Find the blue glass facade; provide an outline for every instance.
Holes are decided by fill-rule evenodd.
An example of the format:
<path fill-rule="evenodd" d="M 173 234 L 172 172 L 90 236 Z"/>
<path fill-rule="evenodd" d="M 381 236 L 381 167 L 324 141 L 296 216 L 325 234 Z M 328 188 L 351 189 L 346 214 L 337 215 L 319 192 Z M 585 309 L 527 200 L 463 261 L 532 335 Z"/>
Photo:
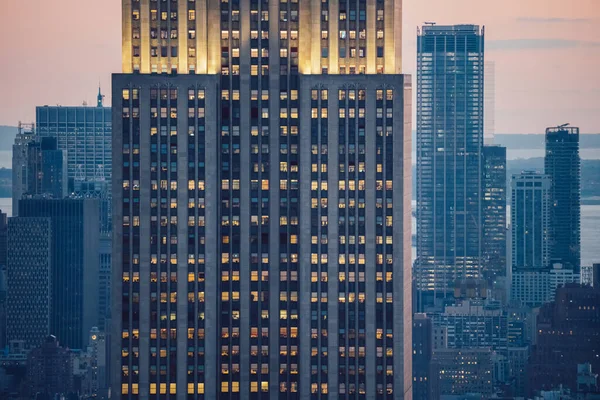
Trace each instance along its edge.
<path fill-rule="evenodd" d="M 562 126 L 554 128 L 547 128 L 546 133 L 545 173 L 551 178 L 551 234 L 552 238 L 551 249 L 551 261 L 564 264 L 573 269 L 577 274 L 580 270 L 581 258 L 581 239 L 580 226 L 581 212 L 580 208 L 581 174 L 579 151 L 579 128 Z"/>
<path fill-rule="evenodd" d="M 461 280 L 479 277 L 481 273 L 482 239 L 482 183 L 484 32 L 478 26 L 468 25 L 451 26 L 424 26 L 418 36 L 417 73 L 417 258 L 415 266 L 415 275 L 417 290 L 426 297 L 452 297 L 454 285 Z"/>
<path fill-rule="evenodd" d="M 483 177 L 482 212 L 483 234 L 482 240 L 483 274 L 489 283 L 493 283 L 498 276 L 506 276 L 507 262 L 507 218 L 506 214 L 507 194 L 506 148 L 499 146 L 483 146 Z"/>

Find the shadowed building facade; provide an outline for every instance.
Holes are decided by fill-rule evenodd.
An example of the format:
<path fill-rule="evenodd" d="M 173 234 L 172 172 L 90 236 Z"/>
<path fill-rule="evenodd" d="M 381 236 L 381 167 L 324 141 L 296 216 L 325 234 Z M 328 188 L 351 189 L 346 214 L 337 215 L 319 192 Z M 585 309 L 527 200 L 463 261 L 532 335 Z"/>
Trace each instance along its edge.
<path fill-rule="evenodd" d="M 490 284 L 495 281 L 497 277 L 507 276 L 507 228 L 506 213 L 507 195 L 506 156 L 506 147 L 486 145 L 483 149 L 483 183 L 482 212 L 483 227 L 482 252 L 484 262 L 483 275 Z"/>
<path fill-rule="evenodd" d="M 393 0 L 325 1 L 127 1 L 123 1 L 123 73 L 113 75 L 113 312 L 113 392 L 124 399 L 241 399 L 412 398 L 411 348 L 410 189 L 411 77 L 401 74 L 401 3 Z"/>
<path fill-rule="evenodd" d="M 14 271 L 22 281 L 21 285 L 27 288 L 31 286 L 43 287 L 40 297 L 32 296 L 45 304 L 49 311 L 49 332 L 44 335 L 52 334 L 66 347 L 73 349 L 81 349 L 85 348 L 89 330 L 98 324 L 99 317 L 98 306 L 98 266 L 99 262 L 98 201 L 94 199 L 34 199 L 19 200 L 20 217 L 11 223 L 16 233 L 14 239 L 9 229 L 9 241 L 16 253 L 9 256 L 9 265 L 19 266 L 23 272 Z M 33 316 L 23 317 L 25 310 L 16 308 L 16 315 L 9 318 L 33 318 Z M 25 296 L 20 296 L 17 291 L 14 297 L 8 291 L 12 300 L 20 304 Z M 50 255 L 46 258 L 46 236 L 50 237 Z M 40 224 L 42 219 L 50 220 L 50 230 L 45 228 L 45 224 Z M 10 339 L 20 339 L 18 331 Z M 33 268 L 43 271 L 39 276 Z M 28 252 L 29 245 L 36 252 Z M 46 286 L 51 293 L 46 296 Z M 9 286 L 11 281 L 12 271 L 9 275 Z"/>
<path fill-rule="evenodd" d="M 579 155 L 579 128 L 565 125 L 546 129 L 546 141 L 545 172 L 551 179 L 551 234 L 552 238 L 550 255 L 552 262 L 561 263 L 579 273 L 581 265 L 581 207 L 580 203 L 581 189 L 581 163 Z"/>

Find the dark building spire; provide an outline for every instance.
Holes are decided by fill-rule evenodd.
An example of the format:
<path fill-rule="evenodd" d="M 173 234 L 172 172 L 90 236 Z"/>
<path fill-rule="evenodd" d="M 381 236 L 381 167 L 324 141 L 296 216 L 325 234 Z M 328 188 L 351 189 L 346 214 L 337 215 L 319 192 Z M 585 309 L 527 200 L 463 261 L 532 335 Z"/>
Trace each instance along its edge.
<path fill-rule="evenodd" d="M 101 91 L 101 87 L 99 83 L 99 85 L 97 99 L 97 107 L 103 107 L 103 101 L 104 95 L 102 95 Z"/>

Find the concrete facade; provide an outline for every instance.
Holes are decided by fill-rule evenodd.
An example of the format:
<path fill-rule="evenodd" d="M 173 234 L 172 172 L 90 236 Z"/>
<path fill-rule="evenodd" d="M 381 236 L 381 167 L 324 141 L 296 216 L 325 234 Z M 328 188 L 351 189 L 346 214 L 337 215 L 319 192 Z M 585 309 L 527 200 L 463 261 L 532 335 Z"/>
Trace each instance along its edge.
<path fill-rule="evenodd" d="M 112 371 L 113 393 L 123 399 L 169 398 L 227 399 L 412 398 L 410 218 L 411 180 L 411 78 L 401 74 L 401 2 L 362 0 L 353 5 L 338 2 L 184 1 L 159 2 L 123 0 L 123 74 L 113 74 L 113 323 L 112 360 L 121 367 Z"/>

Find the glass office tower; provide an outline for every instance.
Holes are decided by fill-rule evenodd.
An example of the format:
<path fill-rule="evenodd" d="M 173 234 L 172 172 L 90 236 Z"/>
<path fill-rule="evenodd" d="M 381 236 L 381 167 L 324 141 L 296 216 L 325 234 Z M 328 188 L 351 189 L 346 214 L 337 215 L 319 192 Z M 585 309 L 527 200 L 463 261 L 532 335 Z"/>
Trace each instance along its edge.
<path fill-rule="evenodd" d="M 581 170 L 579 152 L 579 128 L 566 126 L 569 124 L 557 127 L 547 128 L 546 133 L 545 173 L 550 176 L 551 184 L 551 215 L 552 249 L 551 256 L 552 262 L 561 263 L 579 273 L 581 261 L 581 237 L 580 226 L 581 212 L 580 208 L 581 184 Z"/>
<path fill-rule="evenodd" d="M 123 5 L 123 73 L 113 75 L 113 194 L 114 198 L 113 315 L 113 389 L 122 399 L 241 399 L 410 398 L 411 391 L 410 144 L 410 77 L 401 74 L 401 4 L 399 0 L 319 1 L 272 1 L 262 0 L 180 1 L 124 0 Z"/>
<path fill-rule="evenodd" d="M 428 25 L 422 27 L 418 34 L 417 51 L 417 256 L 415 268 L 418 308 L 433 303 L 436 298 L 452 298 L 455 285 L 463 280 L 480 277 L 482 272 L 482 164 L 484 117 L 483 109 L 484 53 L 484 29 L 474 25 L 439 26 Z"/>

